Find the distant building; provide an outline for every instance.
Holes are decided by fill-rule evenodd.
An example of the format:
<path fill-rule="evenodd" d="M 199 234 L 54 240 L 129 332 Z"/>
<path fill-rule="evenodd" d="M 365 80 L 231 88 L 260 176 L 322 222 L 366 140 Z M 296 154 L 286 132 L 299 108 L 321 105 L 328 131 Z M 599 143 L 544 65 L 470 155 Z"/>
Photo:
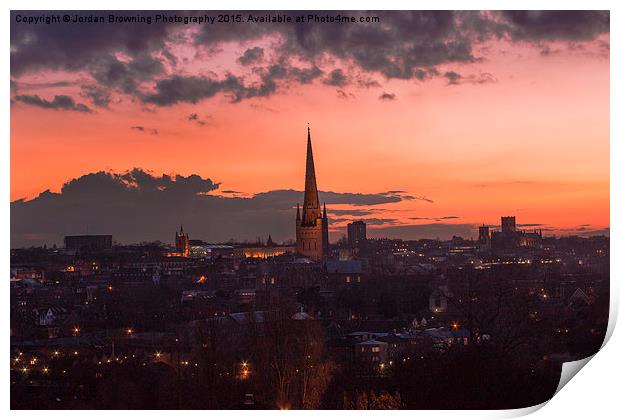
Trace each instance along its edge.
<path fill-rule="evenodd" d="M 296 227 L 296 252 L 315 261 L 320 261 L 328 252 L 328 222 L 325 205 L 324 203 L 322 215 L 319 199 L 313 157 L 310 133 L 310 128 L 308 128 L 306 166 L 305 188 L 303 208 L 300 215 L 299 203 L 297 206 Z"/>
<path fill-rule="evenodd" d="M 388 343 L 374 339 L 371 339 L 355 344 L 355 352 L 356 358 L 359 362 L 371 365 L 376 368 L 379 367 L 383 367 L 388 361 Z"/>
<path fill-rule="evenodd" d="M 65 236 L 64 239 L 65 248 L 67 251 L 78 252 L 87 252 L 108 250 L 112 248 L 112 235 L 77 235 L 73 236 Z"/>
<path fill-rule="evenodd" d="M 486 243 L 490 241 L 490 230 L 489 226 L 483 225 L 479 227 L 479 236 L 478 241 L 481 243 Z"/>
<path fill-rule="evenodd" d="M 291 245 L 292 246 L 282 245 L 277 245 L 272 243 L 271 245 L 263 246 L 243 246 L 242 249 L 243 256 L 246 258 L 255 258 L 264 259 L 277 256 L 282 255 L 286 253 L 292 253 L 296 251 L 296 247 Z"/>
<path fill-rule="evenodd" d="M 175 232 L 175 247 L 177 252 L 179 256 L 188 257 L 190 256 L 190 241 L 189 236 L 183 229 L 182 225 L 179 232 Z"/>
<path fill-rule="evenodd" d="M 490 248 L 491 244 L 491 236 L 490 227 L 485 225 L 483 225 L 479 227 L 479 235 L 477 245 L 480 250 L 487 250 Z"/>
<path fill-rule="evenodd" d="M 504 233 L 511 233 L 516 232 L 516 217 L 514 216 L 505 216 L 501 217 L 501 232 Z"/>
<path fill-rule="evenodd" d="M 517 229 L 516 216 L 503 216 L 501 219 L 501 231 L 494 231 L 490 233 L 491 237 L 491 247 L 495 249 L 506 249 L 518 247 L 528 247 L 533 248 L 540 247 L 542 243 L 542 229 L 529 231 Z M 484 226 L 479 226 L 479 244 L 483 244 L 482 239 L 486 234 L 488 227 Z"/>
<path fill-rule="evenodd" d="M 360 243 L 364 242 L 366 239 L 366 223 L 361 220 L 347 224 L 347 235 L 348 243 L 350 247 L 358 247 Z"/>

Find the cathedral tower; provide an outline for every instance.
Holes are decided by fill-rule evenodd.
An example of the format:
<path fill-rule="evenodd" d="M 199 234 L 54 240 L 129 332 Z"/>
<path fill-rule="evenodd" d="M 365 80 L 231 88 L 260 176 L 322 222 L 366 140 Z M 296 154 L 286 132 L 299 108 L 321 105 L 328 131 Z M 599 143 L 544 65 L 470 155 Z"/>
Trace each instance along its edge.
<path fill-rule="evenodd" d="M 308 128 L 305 183 L 304 201 L 302 210 L 300 215 L 299 204 L 297 206 L 296 233 L 296 252 L 316 261 L 320 261 L 328 252 L 328 222 L 325 204 L 324 204 L 322 213 L 319 201 L 310 134 L 310 128 Z"/>
<path fill-rule="evenodd" d="M 181 232 L 175 232 L 175 246 L 176 250 L 181 256 L 185 257 L 189 257 L 190 253 L 190 249 L 189 236 L 188 234 L 184 232 L 182 225 L 180 231 Z"/>

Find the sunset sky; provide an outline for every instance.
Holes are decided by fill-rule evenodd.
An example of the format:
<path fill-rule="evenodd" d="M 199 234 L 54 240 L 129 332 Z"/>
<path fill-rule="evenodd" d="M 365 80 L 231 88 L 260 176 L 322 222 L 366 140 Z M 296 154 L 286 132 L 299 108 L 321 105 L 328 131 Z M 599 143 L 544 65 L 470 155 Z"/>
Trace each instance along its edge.
<path fill-rule="evenodd" d="M 16 15 L 33 16 L 42 14 L 11 12 L 11 246 L 59 243 L 64 234 L 111 233 L 122 243 L 159 239 L 169 243 L 181 222 L 192 237 L 212 241 L 272 236 L 280 242 L 294 237 L 294 209 L 298 194 L 303 188 L 307 122 L 311 127 L 318 186 L 329 209 L 331 241 L 337 240 L 348 220 L 367 219 L 371 235 L 409 238 L 471 236 L 479 223 L 498 224 L 501 215 L 514 215 L 524 228 L 541 228 L 549 235 L 608 233 L 609 222 L 609 13 L 594 12 L 420 12 L 346 13 L 352 16 L 380 16 L 380 24 L 229 24 L 199 25 L 167 24 L 85 24 L 31 25 L 16 22 Z"/>

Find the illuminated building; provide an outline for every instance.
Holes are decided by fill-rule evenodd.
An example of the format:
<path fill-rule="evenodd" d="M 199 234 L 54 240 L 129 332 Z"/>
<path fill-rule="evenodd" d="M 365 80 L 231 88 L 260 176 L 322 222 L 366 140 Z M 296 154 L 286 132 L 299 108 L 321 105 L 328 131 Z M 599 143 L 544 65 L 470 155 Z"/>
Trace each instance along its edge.
<path fill-rule="evenodd" d="M 503 216 L 501 219 L 501 231 L 495 231 L 491 232 L 491 246 L 495 249 L 522 247 L 536 248 L 541 246 L 542 240 L 542 229 L 529 231 L 517 229 L 516 218 L 515 216 Z M 482 243 L 484 225 L 479 228 L 480 236 L 480 243 Z"/>
<path fill-rule="evenodd" d="M 319 261 L 328 253 L 328 222 L 325 205 L 324 203 L 322 215 L 319 199 L 313 157 L 310 133 L 310 128 L 308 128 L 306 166 L 305 187 L 303 208 L 300 215 L 299 203 L 297 206 L 296 229 L 296 252 L 315 261 Z"/>
<path fill-rule="evenodd" d="M 189 257 L 190 253 L 190 245 L 189 234 L 185 233 L 181 225 L 180 232 L 175 232 L 175 244 L 176 250 L 180 256 Z"/>
<path fill-rule="evenodd" d="M 296 251 L 296 247 L 290 246 L 271 245 L 271 246 L 247 246 L 242 247 L 242 253 L 245 258 L 254 258 L 265 259 L 277 256 Z"/>

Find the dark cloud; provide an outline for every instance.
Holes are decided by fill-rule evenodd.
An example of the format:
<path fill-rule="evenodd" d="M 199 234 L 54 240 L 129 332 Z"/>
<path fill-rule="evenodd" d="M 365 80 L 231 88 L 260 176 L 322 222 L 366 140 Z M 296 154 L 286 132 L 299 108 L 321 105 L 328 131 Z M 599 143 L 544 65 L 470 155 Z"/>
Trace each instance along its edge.
<path fill-rule="evenodd" d="M 462 76 L 459 74 L 453 71 L 449 71 L 445 73 L 444 74 L 444 78 L 445 76 L 448 80 L 448 84 L 457 84 L 460 79 L 462 79 Z"/>
<path fill-rule="evenodd" d="M 247 49 L 244 53 L 238 60 L 242 65 L 247 65 L 258 62 L 263 59 L 264 53 L 263 48 L 257 47 Z"/>
<path fill-rule="evenodd" d="M 439 74 L 438 66 L 474 62 L 482 58 L 474 55 L 475 44 L 493 38 L 531 42 L 548 40 L 573 41 L 589 41 L 601 34 L 609 32 L 609 12 L 591 11 L 517 11 L 495 12 L 457 11 L 391 11 L 379 12 L 331 11 L 346 16 L 377 16 L 380 22 L 366 24 L 340 25 L 326 24 L 254 25 L 250 24 L 202 25 L 195 31 L 186 31 L 187 26 L 180 24 L 105 24 L 27 25 L 15 23 L 15 15 L 40 16 L 38 11 L 11 11 L 11 77 L 41 70 L 60 70 L 86 73 L 99 88 L 108 90 L 108 95 L 92 90 L 83 92 L 97 106 L 104 107 L 109 104 L 109 92 L 119 92 L 153 105 L 166 106 L 182 102 L 195 103 L 222 93 L 229 95 L 233 102 L 256 97 L 266 97 L 282 89 L 288 89 L 297 83 L 312 83 L 324 73 L 320 66 L 329 58 L 347 62 L 359 75 L 352 80 L 360 87 L 380 87 L 375 78 L 425 81 Z M 274 46 L 270 63 L 252 69 L 260 80 L 256 83 L 245 82 L 243 74 L 233 74 L 230 68 L 217 75 L 211 73 L 191 76 L 179 76 L 174 70 L 179 60 L 168 47 L 179 40 L 211 50 L 219 48 L 223 42 L 237 41 L 245 44 L 273 35 L 283 42 Z M 237 60 L 243 65 L 263 64 L 266 54 L 262 47 L 252 46 Z M 449 84 L 464 83 L 487 83 L 496 80 L 487 73 L 477 76 L 449 77 Z M 335 69 L 324 80 L 326 84 L 342 87 L 350 81 L 340 69 Z M 158 11 L 140 12 L 124 11 L 117 14 L 153 17 Z M 309 14 L 305 11 L 289 11 L 292 17 Z M 175 12 L 179 15 L 197 15 L 202 12 Z M 84 11 L 75 14 L 88 15 L 94 12 Z M 603 44 L 601 54 L 608 54 Z"/>
<path fill-rule="evenodd" d="M 165 79 L 159 80 L 156 84 L 154 93 L 142 94 L 142 100 L 147 103 L 150 103 L 161 106 L 167 106 L 182 102 L 196 103 L 203 99 L 210 98 L 221 92 L 230 93 L 236 98 L 242 97 L 243 87 L 241 81 L 231 74 L 223 80 L 215 80 L 208 77 L 192 76 L 174 76 Z"/>
<path fill-rule="evenodd" d="M 381 226 L 386 225 L 391 225 L 398 224 L 398 220 L 393 218 L 365 218 L 361 219 L 356 219 L 358 220 L 362 220 L 368 225 L 377 225 Z"/>
<path fill-rule="evenodd" d="M 329 73 L 328 77 L 323 80 L 323 83 L 327 85 L 341 87 L 345 86 L 347 83 L 347 78 L 343 73 L 342 69 L 335 69 Z"/>
<path fill-rule="evenodd" d="M 101 58 L 118 52 L 122 52 L 132 57 L 165 49 L 165 43 L 169 38 L 174 25 L 158 24 L 151 25 L 121 24 L 102 24 L 80 23 L 65 25 L 24 25 L 15 21 L 16 14 L 23 16 L 41 16 L 41 11 L 11 11 L 10 37 L 11 49 L 11 74 L 18 76 L 28 71 L 45 69 L 74 71 L 90 70 Z M 128 16 L 153 16 L 158 12 L 141 12 L 123 11 L 122 14 Z M 92 15 L 92 10 L 70 13 L 83 16 Z"/>
<path fill-rule="evenodd" d="M 354 220 L 360 220 L 364 221 L 367 225 L 384 226 L 391 225 L 395 225 L 399 224 L 397 219 L 391 218 L 358 218 Z M 344 218 L 329 218 L 329 224 L 338 224 L 352 222 L 352 219 Z M 334 227 L 334 229 L 340 229 L 343 227 Z"/>
<path fill-rule="evenodd" d="M 97 172 L 84 175 L 65 183 L 58 193 L 46 191 L 31 200 L 17 200 L 11 203 L 11 246 L 23 246 L 45 243 L 61 243 L 63 235 L 88 232 L 112 234 L 119 242 L 130 243 L 148 240 L 162 240 L 170 243 L 175 228 L 181 223 L 186 226 L 192 238 L 218 242 L 231 239 L 253 239 L 270 233 L 276 241 L 294 238 L 295 204 L 303 202 L 303 192 L 294 190 L 277 190 L 260 193 L 249 197 L 227 197 L 218 195 L 219 185 L 210 179 L 196 175 L 184 176 L 154 175 L 141 169 L 134 169 L 126 173 Z M 331 203 L 355 206 L 370 206 L 401 201 L 400 195 L 320 192 L 320 198 L 326 202 L 329 216 Z"/>
<path fill-rule="evenodd" d="M 137 54 L 129 62 L 121 61 L 113 55 L 104 56 L 95 60 L 91 67 L 92 74 L 95 80 L 103 86 L 110 88 L 115 88 L 126 94 L 136 94 L 140 83 L 144 81 L 151 80 L 155 77 L 163 74 L 163 66 L 160 60 L 158 60 L 147 54 Z"/>
<path fill-rule="evenodd" d="M 446 220 L 458 219 L 462 217 L 458 216 L 443 216 L 441 217 L 412 217 L 408 219 L 413 220 L 419 220 L 434 221 L 438 222 Z"/>
<path fill-rule="evenodd" d="M 92 112 L 88 106 L 80 103 L 76 103 L 72 97 L 65 95 L 57 95 L 50 101 L 42 98 L 37 95 L 15 95 L 13 100 L 30 105 L 46 109 L 63 110 L 74 111 L 88 113 Z"/>
<path fill-rule="evenodd" d="M 379 97 L 380 100 L 391 101 L 396 99 L 396 95 L 393 93 L 383 92 Z"/>
<path fill-rule="evenodd" d="M 429 223 L 427 224 L 405 225 L 396 225 L 380 227 L 369 227 L 367 236 L 377 238 L 399 238 L 408 240 L 425 239 L 430 239 L 439 238 L 443 240 L 451 239 L 454 236 L 460 236 L 466 238 L 471 238 L 477 226 L 469 224 L 455 224 Z"/>
<path fill-rule="evenodd" d="M 610 16 L 609 11 L 564 10 L 548 11 L 534 11 L 514 10 L 501 12 L 502 17 L 506 20 L 509 25 L 508 34 L 515 39 L 528 40 L 590 40 L 601 34 L 610 32 Z"/>
<path fill-rule="evenodd" d="M 195 122 L 196 124 L 201 125 L 201 126 L 206 124 L 206 122 L 205 120 L 200 118 L 197 113 L 193 113 L 188 116 L 188 120 L 191 122 Z"/>
<path fill-rule="evenodd" d="M 571 228 L 561 228 L 547 227 L 542 230 L 548 234 L 559 234 L 560 236 L 573 235 L 584 237 L 601 236 L 610 236 L 610 227 L 605 227 L 598 229 L 592 229 L 587 227 L 588 226 L 580 225 L 579 227 Z"/>
<path fill-rule="evenodd" d="M 157 135 L 159 134 L 157 129 L 142 127 L 144 126 L 131 126 L 130 129 L 141 132 L 149 133 L 153 135 Z"/>
<path fill-rule="evenodd" d="M 46 82 L 35 83 L 19 82 L 19 83 L 11 78 L 10 84 L 12 93 L 13 92 L 28 90 L 39 89 L 44 89 L 60 87 L 69 87 L 75 85 L 75 82 L 64 81 Z"/>
<path fill-rule="evenodd" d="M 428 197 L 422 196 L 402 195 L 401 197 L 405 200 L 414 200 L 423 201 L 429 203 L 434 203 L 434 201 Z"/>
<path fill-rule="evenodd" d="M 466 77 L 460 74 L 453 71 L 449 71 L 444 73 L 444 77 L 448 80 L 448 85 L 458 85 L 467 83 L 476 84 L 496 83 L 498 81 L 496 77 L 489 73 L 482 73 L 478 75 L 470 75 Z"/>
<path fill-rule="evenodd" d="M 355 95 L 353 93 L 347 92 L 341 89 L 337 89 L 336 92 L 337 97 L 340 99 L 346 99 L 344 100 L 351 99 L 355 99 Z"/>
<path fill-rule="evenodd" d="M 109 91 L 97 85 L 91 84 L 82 86 L 81 95 L 82 96 L 89 99 L 94 105 L 103 108 L 108 108 L 111 101 L 111 96 Z"/>
<path fill-rule="evenodd" d="M 305 68 L 290 66 L 282 62 L 261 70 L 260 83 L 245 86 L 243 79 L 230 74 L 223 79 L 219 80 L 206 76 L 173 76 L 169 78 L 159 80 L 155 86 L 154 92 L 141 94 L 141 98 L 144 102 L 162 106 L 167 106 L 182 102 L 196 103 L 203 99 L 209 98 L 221 93 L 228 94 L 234 103 L 248 98 L 259 97 L 266 97 L 276 92 L 278 81 L 286 79 L 303 84 L 310 83 L 323 73 L 317 66 Z"/>
<path fill-rule="evenodd" d="M 366 75 L 359 75 L 356 80 L 356 84 L 360 87 L 365 88 L 376 88 L 381 87 L 381 84 L 376 80 L 371 78 Z"/>
<path fill-rule="evenodd" d="M 369 210 L 346 209 L 345 210 L 331 209 L 330 209 L 329 212 L 330 215 L 343 216 L 343 215 L 352 216 L 363 216 L 373 214 L 373 211 Z"/>

